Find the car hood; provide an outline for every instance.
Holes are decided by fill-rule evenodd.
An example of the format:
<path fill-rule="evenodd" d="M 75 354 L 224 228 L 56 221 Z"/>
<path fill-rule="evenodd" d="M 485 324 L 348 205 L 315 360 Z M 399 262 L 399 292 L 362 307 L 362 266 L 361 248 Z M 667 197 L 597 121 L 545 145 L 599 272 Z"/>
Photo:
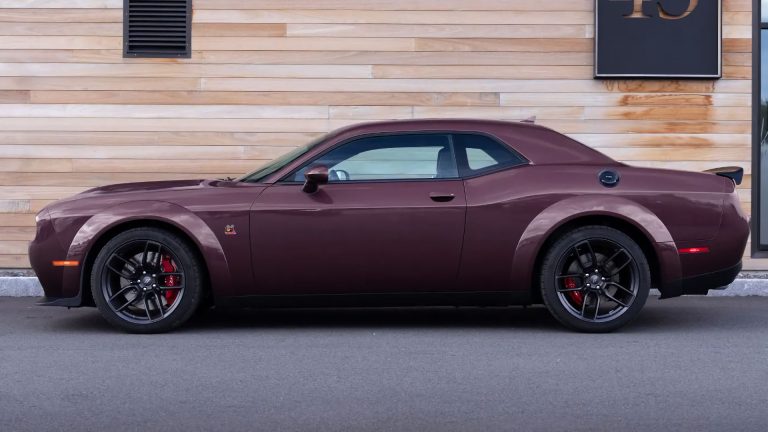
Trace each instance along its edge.
<path fill-rule="evenodd" d="M 222 182 L 221 180 L 207 180 L 198 179 L 194 180 L 186 180 L 156 181 L 116 184 L 98 187 L 87 190 L 78 195 L 81 196 L 93 196 L 107 194 L 154 192 L 172 190 L 180 190 L 194 188 L 209 187 L 213 187 Z"/>
<path fill-rule="evenodd" d="M 153 199 L 159 197 L 167 198 L 169 196 L 174 196 L 176 192 L 198 190 L 236 184 L 232 182 L 219 180 L 208 180 L 197 179 L 191 180 L 156 181 L 116 184 L 92 188 L 75 195 L 57 201 L 48 205 L 49 210 L 66 208 L 77 203 L 87 202 L 98 203 L 98 205 L 107 205 L 140 199 Z"/>

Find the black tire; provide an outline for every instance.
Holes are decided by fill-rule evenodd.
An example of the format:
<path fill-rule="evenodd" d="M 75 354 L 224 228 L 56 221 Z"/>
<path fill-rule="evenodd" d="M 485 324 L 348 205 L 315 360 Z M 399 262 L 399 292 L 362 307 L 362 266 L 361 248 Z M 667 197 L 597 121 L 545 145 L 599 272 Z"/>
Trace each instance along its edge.
<path fill-rule="evenodd" d="M 540 286 L 543 300 L 548 310 L 560 323 L 573 330 L 590 333 L 605 333 L 621 328 L 636 318 L 645 304 L 650 291 L 651 280 L 648 260 L 640 247 L 631 237 L 616 229 L 604 226 L 586 226 L 571 231 L 553 243 L 542 260 Z"/>
<path fill-rule="evenodd" d="M 109 323 L 129 333 L 163 333 L 177 328 L 189 320 L 201 304 L 204 292 L 201 264 L 195 249 L 183 238 L 161 229 L 147 227 L 130 229 L 120 233 L 106 243 L 95 259 L 90 278 L 92 295 L 98 310 Z"/>

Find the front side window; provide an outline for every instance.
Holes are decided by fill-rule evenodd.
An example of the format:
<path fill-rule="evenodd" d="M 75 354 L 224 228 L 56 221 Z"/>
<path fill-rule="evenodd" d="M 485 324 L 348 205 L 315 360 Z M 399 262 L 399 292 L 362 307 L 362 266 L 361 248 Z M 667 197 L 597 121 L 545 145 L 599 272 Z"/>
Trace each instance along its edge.
<path fill-rule="evenodd" d="M 458 171 L 449 136 L 444 134 L 411 134 L 409 135 L 396 135 L 374 136 L 361 138 L 342 145 L 321 156 L 287 178 L 291 181 L 303 181 L 305 171 L 310 167 L 320 165 L 329 168 L 329 183 L 354 181 L 403 180 L 445 179 L 458 178 Z"/>
<path fill-rule="evenodd" d="M 471 176 L 498 169 L 523 164 L 527 162 L 525 159 L 518 155 L 507 146 L 487 136 L 474 134 L 457 134 L 453 136 L 453 140 L 460 163 L 461 177 Z"/>

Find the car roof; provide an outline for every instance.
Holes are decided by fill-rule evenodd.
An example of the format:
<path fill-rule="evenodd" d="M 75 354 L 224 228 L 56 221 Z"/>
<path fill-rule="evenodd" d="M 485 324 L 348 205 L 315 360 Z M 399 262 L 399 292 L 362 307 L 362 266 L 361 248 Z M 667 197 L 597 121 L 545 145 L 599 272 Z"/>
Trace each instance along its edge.
<path fill-rule="evenodd" d="M 546 127 L 529 122 L 518 122 L 478 119 L 417 119 L 382 121 L 357 124 L 344 127 L 331 133 L 333 137 L 330 141 L 337 142 L 363 135 L 383 133 L 424 132 L 475 132 L 490 135 L 507 144 L 535 164 L 590 164 L 611 165 L 618 164 L 615 160 L 569 137 Z"/>
<path fill-rule="evenodd" d="M 378 121 L 354 124 L 338 130 L 339 133 L 343 132 L 370 133 L 389 131 L 399 131 L 404 132 L 408 131 L 437 130 L 451 131 L 470 130 L 482 132 L 490 132 L 498 128 L 508 128 L 512 127 L 521 129 L 532 128 L 542 129 L 543 127 L 532 123 L 524 122 L 515 122 L 496 120 L 455 118 L 448 119 L 413 119 Z"/>

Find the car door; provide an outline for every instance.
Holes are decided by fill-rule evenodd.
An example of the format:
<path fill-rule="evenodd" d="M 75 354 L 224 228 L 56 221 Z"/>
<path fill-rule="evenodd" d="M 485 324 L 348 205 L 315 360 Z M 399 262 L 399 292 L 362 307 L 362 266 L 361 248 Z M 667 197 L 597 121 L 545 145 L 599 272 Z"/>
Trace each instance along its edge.
<path fill-rule="evenodd" d="M 341 294 L 364 293 L 445 292 L 455 289 L 461 255 L 466 207 L 463 184 L 459 178 L 451 139 L 448 134 L 391 134 L 357 138 L 334 147 L 268 188 L 259 196 L 251 211 L 253 266 L 257 294 Z M 304 172 L 311 167 L 323 165 L 329 169 L 329 182 L 311 194 L 302 191 Z"/>

